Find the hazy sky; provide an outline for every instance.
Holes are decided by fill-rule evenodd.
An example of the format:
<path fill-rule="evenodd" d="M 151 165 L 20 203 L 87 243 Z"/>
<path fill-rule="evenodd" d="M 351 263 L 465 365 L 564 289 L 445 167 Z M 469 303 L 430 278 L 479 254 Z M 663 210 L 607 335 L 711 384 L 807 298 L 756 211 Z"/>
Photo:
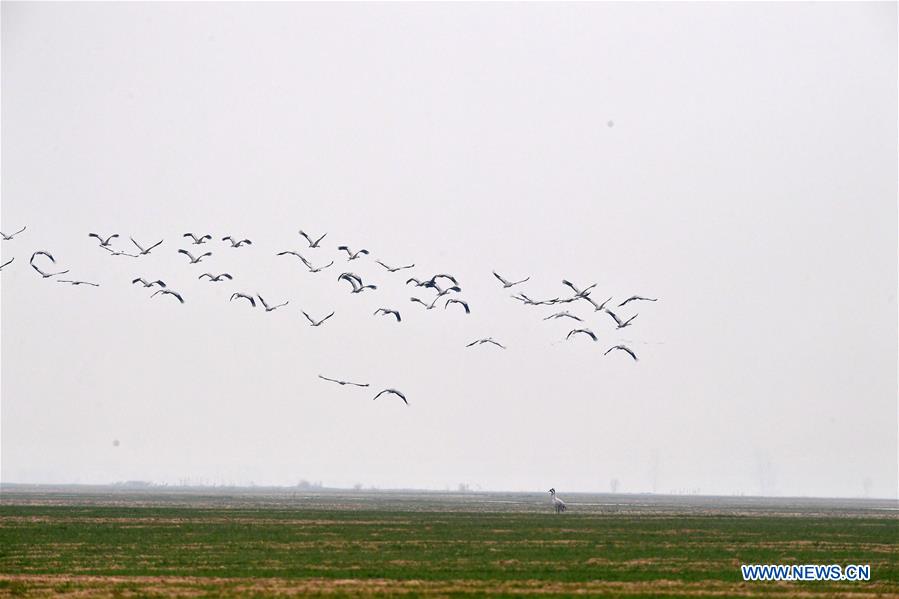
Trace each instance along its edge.
<path fill-rule="evenodd" d="M 607 491 L 615 478 L 623 491 L 894 497 L 897 492 L 897 25 L 896 3 L 754 4 L 30 4 L 2 3 L 2 231 L 29 229 L 0 248 L 16 261 L 2 271 L 2 480 L 8 482 L 108 482 L 133 479 L 175 482 L 292 484 L 303 478 L 339 486 L 454 488 L 461 482 L 491 490 Z M 574 322 L 541 320 L 555 309 L 521 306 L 490 275 L 493 268 L 510 278 L 532 277 L 521 289 L 537 299 L 565 295 L 560 279 L 599 284 L 592 297 L 647 295 L 662 299 L 621 309 L 640 316 L 622 333 L 584 302 L 569 304 L 601 338 L 562 341 Z M 416 265 L 411 274 L 455 273 L 473 314 L 412 304 L 405 271 L 389 275 L 372 260 Z M 38 278 L 27 262 L 35 249 L 50 250 L 71 274 L 102 287 L 73 287 Z M 151 255 L 137 259 L 108 256 L 87 233 L 119 233 L 118 248 L 166 239 Z M 215 234 L 212 257 L 195 266 L 176 253 L 185 231 Z M 269 314 L 227 301 L 232 291 L 255 292 L 290 305 Z M 185 306 L 129 284 L 136 275 L 162 279 L 185 296 Z M 344 270 L 357 271 L 380 288 L 354 296 L 335 277 Z M 330 270 L 311 275 L 294 259 L 273 254 L 296 248 L 316 263 L 338 260 Z M 371 249 L 372 255 L 347 265 L 337 244 Z M 321 249 L 304 251 L 299 229 L 327 235 Z M 371 383 L 371 389 L 342 387 L 319 380 L 317 374 Z M 231 249 L 218 240 L 229 233 L 254 240 L 251 248 Z M 308 327 L 300 312 L 337 315 L 320 328 Z M 407 393 L 411 407 L 392 397 L 370 398 L 387 385 Z M 509 349 L 464 346 L 483 335 L 501 340 Z M 230 284 L 197 281 L 200 272 L 233 273 Z M 401 309 L 403 323 L 371 315 L 381 306 Z M 603 351 L 625 340 L 641 359 Z"/>

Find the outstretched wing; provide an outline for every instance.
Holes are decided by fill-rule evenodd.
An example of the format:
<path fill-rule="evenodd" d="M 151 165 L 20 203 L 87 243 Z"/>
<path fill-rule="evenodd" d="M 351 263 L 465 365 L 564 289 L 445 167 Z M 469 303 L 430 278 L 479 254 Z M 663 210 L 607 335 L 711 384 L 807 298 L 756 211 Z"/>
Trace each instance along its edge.
<path fill-rule="evenodd" d="M 505 279 L 495 271 L 493 271 L 494 276 L 505 286 L 509 286 L 512 284 L 507 280 Z"/>

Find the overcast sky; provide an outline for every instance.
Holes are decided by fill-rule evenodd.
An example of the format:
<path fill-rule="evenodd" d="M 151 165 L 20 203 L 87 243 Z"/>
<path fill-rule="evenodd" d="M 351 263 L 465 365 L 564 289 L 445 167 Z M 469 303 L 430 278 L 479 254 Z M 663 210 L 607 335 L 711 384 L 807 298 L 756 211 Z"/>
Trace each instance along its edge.
<path fill-rule="evenodd" d="M 27 4 L 2 3 L 2 231 L 28 230 L 2 245 L 2 314 L 2 481 L 7 482 L 108 482 L 137 479 L 165 482 L 292 484 L 304 478 L 329 485 L 504 490 L 606 491 L 617 478 L 620 491 L 895 497 L 897 492 L 897 35 L 896 3 L 684 4 Z M 562 278 L 596 286 L 592 297 L 619 303 L 633 293 L 661 298 L 620 309 L 640 316 L 623 332 L 583 301 L 559 307 L 526 307 L 508 297 L 518 288 L 534 298 L 565 296 Z M 440 273 L 456 274 L 473 311 L 426 309 L 408 300 L 434 294 L 402 284 L 408 276 Z M 47 249 L 72 276 L 102 285 L 74 287 L 39 278 L 27 264 L 34 250 Z M 120 234 L 115 247 L 132 250 L 128 237 L 164 244 L 141 259 L 108 256 L 87 233 Z M 184 231 L 214 234 L 213 256 L 194 266 L 178 253 Z M 557 309 L 571 309 L 600 337 L 563 340 L 575 322 L 542 320 Z M 129 284 L 136 275 L 162 279 L 185 296 L 185 305 Z M 235 290 L 290 304 L 270 314 L 228 300 Z M 337 274 L 356 271 L 379 289 L 352 296 Z M 314 263 L 338 262 L 318 275 L 277 251 L 298 249 Z M 335 246 L 345 243 L 372 253 L 349 264 Z M 327 235 L 320 249 L 304 249 L 300 229 Z M 367 390 L 326 383 L 317 374 L 371 383 Z M 202 272 L 230 272 L 235 281 L 215 284 L 196 280 Z M 309 327 L 299 311 L 336 316 L 319 328 Z M 234 250 L 219 240 L 227 234 L 251 238 L 251 246 Z M 411 406 L 393 397 L 371 398 L 385 386 L 403 390 Z M 399 308 L 403 323 L 371 315 L 381 306 Z M 528 283 L 504 291 L 491 270 Z M 509 347 L 464 346 L 488 335 Z M 373 262 L 417 266 L 392 275 Z M 640 360 L 605 350 L 622 341 Z"/>

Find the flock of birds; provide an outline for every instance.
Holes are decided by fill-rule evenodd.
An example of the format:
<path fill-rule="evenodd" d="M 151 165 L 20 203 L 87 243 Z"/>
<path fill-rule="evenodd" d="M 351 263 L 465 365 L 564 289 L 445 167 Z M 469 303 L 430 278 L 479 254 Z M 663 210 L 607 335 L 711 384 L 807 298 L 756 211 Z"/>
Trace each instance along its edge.
<path fill-rule="evenodd" d="M 632 326 L 638 314 L 623 317 L 616 313 L 637 302 L 655 302 L 659 299 L 634 294 L 610 308 L 612 296 L 599 303 L 591 296 L 596 283 L 582 288 L 568 280 L 562 280 L 562 285 L 570 289 L 571 295 L 536 301 L 521 291 L 510 296 L 526 306 L 553 306 L 583 302 L 609 317 L 617 330 Z M 439 273 L 427 278 L 409 277 L 405 283 L 422 290 L 410 298 L 410 302 L 420 304 L 426 310 L 432 310 L 441 304 L 445 311 L 452 306 L 468 315 L 472 312 L 469 302 L 461 297 L 462 287 L 458 279 L 451 274 Z M 71 285 L 99 287 L 99 283 L 63 277 L 69 270 L 53 271 L 57 260 L 49 251 L 37 250 L 32 253 L 29 264 L 40 277 Z M 106 236 L 89 232 L 88 237 L 96 240 L 100 248 L 112 256 L 139 259 L 163 244 L 164 240 L 145 245 L 129 237 L 135 249 L 131 252 L 113 247 L 113 242 L 120 237 L 117 233 Z M 186 246 L 199 246 L 192 249 L 178 248 L 177 254 L 185 256 L 191 266 L 213 255 L 213 251 L 203 251 L 214 238 L 209 234 L 197 234 L 189 232 L 182 235 Z M 543 317 L 544 321 L 569 319 L 578 323 L 566 336 L 566 341 L 581 337 L 597 342 L 600 336 L 583 324 L 585 319 L 567 310 L 561 310 Z M 181 304 L 185 303 L 184 294 L 168 287 L 162 279 L 150 279 L 138 276 L 130 283 L 154 290 L 150 297 L 169 297 Z M 261 307 L 267 313 L 289 305 L 289 301 L 271 304 L 259 294 L 232 292 L 229 301 L 243 302 L 253 308 Z M 351 294 L 377 291 L 377 285 L 365 282 L 360 275 L 345 270 L 336 277 L 338 283 L 346 283 Z M 310 273 L 320 273 L 335 265 L 335 260 L 317 266 L 296 250 L 277 251 L 276 256 L 291 256 L 297 258 Z M 197 278 L 212 283 L 232 282 L 235 276 L 227 272 L 205 272 Z M 346 253 L 347 263 L 369 256 L 370 252 L 366 248 L 352 249 L 346 245 L 339 245 L 337 251 Z M 512 281 L 494 271 L 494 275 L 503 290 L 515 288 L 529 281 L 530 277 Z M 379 307 L 373 315 L 393 318 L 397 324 L 403 322 L 400 310 L 393 307 Z M 319 250 L 327 233 L 314 238 L 301 229 L 298 234 L 305 240 L 309 250 Z M 472 340 L 466 347 L 491 345 L 504 350 L 507 346 L 491 337 Z M 235 249 L 254 245 L 250 239 L 238 239 L 229 235 L 220 239 Z M 300 310 L 311 327 L 322 326 L 335 315 L 334 311 L 319 319 Z M 605 350 L 604 355 L 619 351 L 638 361 L 636 354 L 628 345 L 616 344 Z M 343 386 L 369 387 L 369 383 L 358 383 L 318 375 L 322 380 Z M 386 388 L 375 394 L 374 401 L 383 395 L 394 395 L 408 405 L 407 397 L 398 389 Z M 380 260 L 373 261 L 390 273 L 413 269 L 416 265 L 391 266 Z M 10 235 L 0 232 L 3 241 L 11 241 L 27 229 L 23 227 Z M 14 257 L 0 265 L 1 270 L 16 261 Z M 433 292 L 433 297 L 423 299 L 416 296 Z"/>

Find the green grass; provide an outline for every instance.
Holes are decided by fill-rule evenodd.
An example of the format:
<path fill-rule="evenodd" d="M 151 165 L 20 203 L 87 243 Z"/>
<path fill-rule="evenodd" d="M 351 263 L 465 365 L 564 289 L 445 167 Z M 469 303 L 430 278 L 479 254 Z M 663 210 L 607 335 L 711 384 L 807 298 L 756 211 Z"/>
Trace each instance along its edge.
<path fill-rule="evenodd" d="M 288 509 L 268 507 L 255 509 L 0 505 L 0 595 L 54 594 L 94 589 L 99 594 L 165 594 L 169 581 L 209 594 L 266 594 L 287 591 L 306 581 L 317 581 L 307 594 L 337 591 L 355 593 L 414 591 L 450 594 L 552 590 L 565 594 L 584 589 L 624 596 L 684 596 L 713 589 L 725 594 L 749 591 L 770 594 L 859 592 L 899 595 L 898 520 L 884 517 L 728 515 L 692 516 L 552 513 Z M 866 583 L 743 583 L 738 566 L 742 563 L 870 563 L 873 581 Z M 345 579 L 356 581 L 343 588 L 334 585 Z M 251 586 L 253 580 L 264 580 L 266 587 Z M 366 584 L 378 580 L 383 588 Z M 109 583 L 92 577 L 109 577 Z"/>

